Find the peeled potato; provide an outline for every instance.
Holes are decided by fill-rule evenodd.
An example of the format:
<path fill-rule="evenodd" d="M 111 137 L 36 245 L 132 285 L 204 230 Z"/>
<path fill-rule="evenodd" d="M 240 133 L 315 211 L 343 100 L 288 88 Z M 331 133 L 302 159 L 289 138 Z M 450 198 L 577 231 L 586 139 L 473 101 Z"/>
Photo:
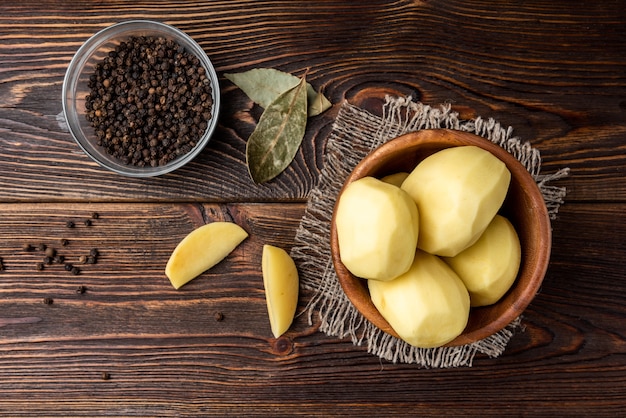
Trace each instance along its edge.
<path fill-rule="evenodd" d="M 511 175 L 506 165 L 491 153 L 476 146 L 460 146 L 442 150 L 428 157 L 418 164 L 401 186 L 415 201 L 420 216 L 418 248 L 436 255 L 452 257 L 476 242 L 502 205 L 508 191 Z"/>
<path fill-rule="evenodd" d="M 277 338 L 287 331 L 293 321 L 298 302 L 299 286 L 299 279 L 297 269 L 293 260 L 286 251 L 280 248 L 269 245 L 264 245 L 262 256 L 262 270 L 267 306 L 271 328 L 273 335 Z"/>
<path fill-rule="evenodd" d="M 364 177 L 349 184 L 340 196 L 335 216 L 336 229 L 341 261 L 353 275 L 367 279 L 390 280 L 405 272 L 410 267 L 414 257 L 418 234 L 418 212 L 415 204 L 408 194 L 396 186 L 384 182 L 373 177 Z"/>
<path fill-rule="evenodd" d="M 518 236 L 512 224 L 504 217 L 497 214 L 477 242 L 454 257 L 443 259 L 456 272 L 464 283 L 470 294 L 471 306 L 475 307 L 489 305 L 498 301 L 508 290 L 515 280 L 519 269 L 521 258 L 521 248 Z"/>
<path fill-rule="evenodd" d="M 188 234 L 176 247 L 170 257 L 165 269 L 165 273 L 176 290 L 215 265 L 221 261 L 235 249 L 248 235 L 246 231 L 236 224 L 228 222 L 214 222 L 200 227 Z"/>
<path fill-rule="evenodd" d="M 368 286 L 373 304 L 396 332 L 401 339 L 414 346 L 424 348 L 430 348 L 444 345 L 460 335 L 466 326 L 469 318 L 470 300 L 467 290 L 455 272 L 438 257 L 417 249 L 411 268 L 404 274 L 391 281 L 368 280 Z"/>
<path fill-rule="evenodd" d="M 409 175 L 409 173 L 405 172 L 400 172 L 392 174 L 383 177 L 380 179 L 384 182 L 400 187 L 404 181 Z"/>

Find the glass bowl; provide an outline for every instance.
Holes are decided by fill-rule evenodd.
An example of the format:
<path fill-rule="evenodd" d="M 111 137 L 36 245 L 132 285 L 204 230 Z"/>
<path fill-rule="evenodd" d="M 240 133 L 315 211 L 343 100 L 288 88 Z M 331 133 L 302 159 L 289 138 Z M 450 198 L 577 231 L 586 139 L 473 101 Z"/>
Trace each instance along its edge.
<path fill-rule="evenodd" d="M 220 105 L 220 94 L 217 74 L 210 60 L 204 51 L 193 39 L 183 32 L 169 25 L 154 21 L 142 20 L 133 20 L 115 24 L 96 33 L 81 46 L 69 64 L 64 80 L 62 92 L 62 100 L 64 115 L 71 134 L 83 151 L 101 166 L 122 175 L 133 177 L 148 177 L 162 175 L 181 167 L 196 157 L 205 147 L 216 128 Z M 211 83 L 213 104 L 211 111 L 211 118 L 207 121 L 207 129 L 191 150 L 165 164 L 154 167 L 148 165 L 143 167 L 127 164 L 107 153 L 103 147 L 98 146 L 95 130 L 86 117 L 86 96 L 91 92 L 88 84 L 90 76 L 94 74 L 96 65 L 100 62 L 123 41 L 127 41 L 131 36 L 140 36 L 161 37 L 175 41 L 189 53 L 196 56 L 205 70 L 205 74 Z"/>

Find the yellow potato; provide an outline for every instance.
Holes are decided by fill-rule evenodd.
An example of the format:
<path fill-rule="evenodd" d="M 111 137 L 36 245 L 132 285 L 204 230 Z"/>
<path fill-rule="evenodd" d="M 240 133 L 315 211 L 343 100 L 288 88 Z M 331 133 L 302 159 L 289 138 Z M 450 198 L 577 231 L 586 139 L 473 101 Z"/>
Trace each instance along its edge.
<path fill-rule="evenodd" d="M 341 261 L 350 272 L 356 276 L 368 279 L 390 280 L 405 272 L 411 265 L 415 252 L 418 235 L 418 212 L 415 204 L 409 195 L 398 187 L 372 177 L 364 177 L 349 184 L 340 196 L 335 216 L 340 256 Z"/>
<path fill-rule="evenodd" d="M 277 338 L 287 331 L 293 321 L 298 302 L 299 286 L 299 279 L 297 269 L 293 260 L 286 251 L 280 248 L 269 245 L 264 245 L 262 256 L 262 270 L 267 306 L 271 328 L 273 335 Z"/>
<path fill-rule="evenodd" d="M 415 347 L 430 348 L 444 345 L 460 335 L 466 326 L 469 317 L 470 301 L 467 289 L 453 270 L 437 257 L 417 249 L 412 267 L 405 273 L 392 281 L 367 280 L 372 301 L 380 313 L 403 340 Z"/>
<path fill-rule="evenodd" d="M 420 216 L 418 248 L 436 255 L 452 257 L 471 245 L 477 240 L 500 208 L 507 194 L 511 175 L 506 165 L 491 153 L 476 146 L 460 146 L 442 150 L 428 157 L 418 164 L 401 186 L 416 202 Z"/>
<path fill-rule="evenodd" d="M 228 222 L 214 222 L 202 226 L 189 233 L 176 247 L 168 260 L 165 270 L 166 275 L 176 290 L 215 265 L 221 261 L 235 249 L 248 235 L 246 231 L 236 224 Z"/>
<path fill-rule="evenodd" d="M 404 181 L 409 175 L 409 173 L 403 172 L 400 172 L 392 174 L 383 177 L 381 180 L 384 182 L 400 187 Z"/>
<path fill-rule="evenodd" d="M 498 301 L 508 290 L 515 280 L 519 269 L 521 258 L 521 248 L 518 236 L 512 224 L 504 217 L 497 214 L 477 242 L 454 257 L 443 259 L 457 273 L 469 291 L 471 303 L 473 307 L 490 305 Z"/>

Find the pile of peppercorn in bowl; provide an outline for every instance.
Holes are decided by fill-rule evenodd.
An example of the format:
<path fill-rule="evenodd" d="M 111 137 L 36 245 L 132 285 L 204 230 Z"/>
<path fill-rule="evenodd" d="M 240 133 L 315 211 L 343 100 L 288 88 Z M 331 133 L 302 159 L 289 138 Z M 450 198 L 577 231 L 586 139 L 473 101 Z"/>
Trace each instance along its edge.
<path fill-rule="evenodd" d="M 123 175 L 134 177 L 146 177 L 162 175 L 181 167 L 196 157 L 206 145 L 216 127 L 220 102 L 219 87 L 216 73 L 211 62 L 201 47 L 190 37 L 174 27 L 158 22 L 141 20 L 118 23 L 97 33 L 85 42 L 77 52 L 68 67 L 63 86 L 63 109 L 70 132 L 83 151 L 101 166 Z"/>

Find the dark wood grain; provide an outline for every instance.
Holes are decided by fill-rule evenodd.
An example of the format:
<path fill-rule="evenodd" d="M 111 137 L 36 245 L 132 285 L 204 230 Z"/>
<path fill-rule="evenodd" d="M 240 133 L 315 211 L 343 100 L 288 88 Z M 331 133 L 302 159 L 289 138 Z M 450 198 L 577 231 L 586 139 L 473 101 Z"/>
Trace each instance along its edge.
<path fill-rule="evenodd" d="M 115 204 L 80 205 L 70 209 L 58 204 L 0 204 L 0 232 L 4 238 L 0 252 L 7 269 L 0 273 L 0 368 L 1 412 L 10 413 L 12 404 L 23 412 L 46 414 L 69 412 L 156 415 L 260 412 L 329 414 L 353 405 L 353 413 L 366 413 L 369 408 L 408 413 L 418 407 L 427 415 L 452 414 L 499 415 L 507 409 L 522 409 L 537 415 L 559 412 L 567 416 L 589 413 L 599 416 L 616 416 L 626 401 L 623 386 L 626 345 L 623 322 L 626 285 L 623 275 L 626 261 L 615 257 L 626 252 L 625 205 L 607 205 L 603 214 L 595 213 L 591 203 L 565 206 L 555 227 L 555 251 L 542 291 L 524 315 L 525 332 L 516 335 L 504 355 L 497 359 L 477 358 L 472 369 L 425 370 L 382 362 L 351 343 L 323 336 L 300 315 L 286 335 L 277 340 L 272 338 L 267 319 L 260 267 L 261 246 L 264 242 L 288 248 L 305 206 L 298 204 L 189 205 Z M 250 238 L 217 267 L 176 292 L 162 272 L 176 240 L 204 221 L 235 220 L 250 232 Z M 58 250 L 71 258 L 96 246 L 102 255 L 97 265 L 86 266 L 78 277 L 53 267 L 38 273 L 33 267 L 37 254 L 22 251 L 23 242 L 54 244 L 61 235 L 71 242 Z M 580 237 L 592 230 L 611 231 L 603 245 L 613 250 L 590 252 L 594 244 Z M 94 210 L 101 215 L 91 228 L 66 229 L 65 219 L 79 220 Z M 302 312 L 310 295 L 303 294 L 298 311 Z M 577 227 L 581 216 L 588 222 L 582 231 Z M 87 287 L 84 294 L 75 293 L 80 285 Z M 221 312 L 224 320 L 216 321 L 214 313 Z M 45 297 L 53 299 L 51 306 L 42 302 Z"/>
<path fill-rule="evenodd" d="M 555 1 L 507 2 L 427 0 L 421 1 L 176 1 L 25 1 L 0 3 L 0 255 L 3 267 L 0 277 L 0 416 L 231 416 L 358 415 L 381 416 L 623 416 L 626 403 L 626 87 L 626 3 L 622 1 Z M 325 144 L 341 102 L 347 100 L 379 115 L 386 94 L 409 95 L 431 106 L 449 102 L 462 118 L 493 118 L 542 151 L 544 174 L 569 166 L 572 174 L 555 185 L 568 187 L 568 195 L 553 225 L 553 254 L 543 286 L 523 316 L 524 331 L 516 335 L 500 358 L 476 357 L 472 368 L 431 370 L 380 361 L 363 347 L 318 333 L 319 318 L 299 315 L 285 337 L 271 338 L 259 263 L 264 242 L 290 249 L 308 197 L 324 165 Z M 113 23 L 140 17 L 170 23 L 189 33 L 207 51 L 220 77 L 222 105 L 218 128 L 208 147 L 188 166 L 158 179 L 127 179 L 103 170 L 85 156 L 59 122 L 63 76 L 74 53 L 89 36 Z M 272 67 L 306 77 L 335 104 L 327 113 L 310 119 L 303 144 L 291 167 L 269 184 L 254 185 L 245 167 L 245 143 L 263 111 L 222 76 L 226 72 L 242 71 L 257 67 Z M 250 237 L 217 267 L 176 292 L 162 273 L 168 256 L 181 238 L 196 227 L 214 220 L 234 220 L 250 232 Z M 41 253 L 23 251 L 24 243 L 53 245 L 71 261 L 95 247 L 102 253 L 95 265 L 81 265 L 81 273 L 73 276 L 58 265 L 36 270 Z M 94 210 L 101 215 L 89 228 L 82 223 Z M 303 291 L 298 310 L 302 312 L 312 295 Z M 77 227 L 68 230 L 65 221 L 74 220 Z M 60 247 L 59 238 L 69 239 L 67 247 Z"/>
<path fill-rule="evenodd" d="M 261 112 L 222 75 L 261 66 L 272 67 L 299 74 L 308 69 L 308 79 L 338 106 L 342 100 L 366 96 L 369 89 L 383 89 L 412 95 L 428 104 L 451 103 L 466 117 L 493 117 L 533 143 L 545 154 L 547 171 L 569 166 L 580 174 L 572 178 L 572 188 L 582 200 L 623 199 L 615 174 L 624 166 L 625 101 L 625 10 L 620 2 L 587 2 L 572 8 L 569 2 L 527 5 L 505 5 L 503 10 L 482 2 L 444 2 L 374 1 L 357 5 L 345 2 L 298 3 L 265 1 L 223 4 L 167 3 L 93 4 L 89 2 L 36 2 L 37 6 L 1 6 L 0 120 L 2 124 L 0 160 L 0 195 L 5 201 L 64 200 L 227 200 L 304 198 L 315 183 L 322 161 L 323 143 L 332 123 L 332 111 L 311 120 L 302 149 L 292 167 L 270 185 L 258 187 L 250 180 L 245 167 L 244 144 Z M 61 88 L 65 69 L 76 50 L 90 35 L 116 21 L 147 17 L 176 25 L 193 36 L 208 53 L 220 76 L 224 104 L 217 133 L 205 151 L 190 166 L 159 179 L 124 181 L 124 187 L 119 187 L 120 177 L 102 170 L 81 153 L 68 133 L 59 128 Z"/>

